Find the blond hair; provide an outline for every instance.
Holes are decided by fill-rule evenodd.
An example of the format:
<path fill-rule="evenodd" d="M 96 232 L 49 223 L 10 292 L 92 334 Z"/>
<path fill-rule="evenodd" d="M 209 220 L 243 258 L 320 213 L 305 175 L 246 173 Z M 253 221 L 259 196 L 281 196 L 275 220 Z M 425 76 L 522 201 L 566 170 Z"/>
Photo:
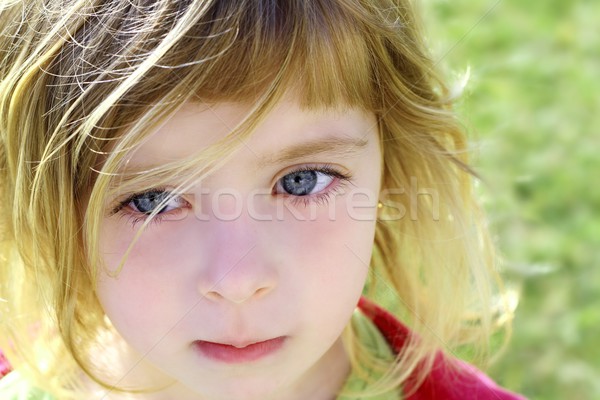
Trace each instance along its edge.
<path fill-rule="evenodd" d="M 419 364 L 422 377 L 438 348 L 447 350 L 488 336 L 493 325 L 491 277 L 498 280 L 483 220 L 473 200 L 464 133 L 452 110 L 454 100 L 427 52 L 409 0 L 221 1 L 5 1 L 0 1 L 0 179 L 1 201 L 0 295 L 1 301 L 0 346 L 12 363 L 39 386 L 62 398 L 78 398 L 78 375 L 81 370 L 110 389 L 112 385 L 97 378 L 93 357 L 95 344 L 106 325 L 103 312 L 94 293 L 97 270 L 102 263 L 96 246 L 100 221 L 115 187 L 143 187 L 150 181 L 156 184 L 184 175 L 189 183 L 210 173 L 232 152 L 270 110 L 289 90 L 297 91 L 305 108 L 355 106 L 376 114 L 383 157 L 383 207 L 377 224 L 369 296 L 388 289 L 397 313 L 418 335 L 393 364 L 383 366 L 388 376 L 376 391 L 402 384 Z M 198 156 L 125 177 L 117 172 L 130 152 L 183 104 L 190 101 L 209 103 L 232 101 L 252 104 L 252 112 L 229 136 Z M 355 370 L 380 364 L 361 349 L 349 327 L 343 336 Z M 417 192 L 418 200 L 397 188 L 414 188 L 416 182 L 428 192 Z M 464 322 L 475 311 L 478 318 Z"/>

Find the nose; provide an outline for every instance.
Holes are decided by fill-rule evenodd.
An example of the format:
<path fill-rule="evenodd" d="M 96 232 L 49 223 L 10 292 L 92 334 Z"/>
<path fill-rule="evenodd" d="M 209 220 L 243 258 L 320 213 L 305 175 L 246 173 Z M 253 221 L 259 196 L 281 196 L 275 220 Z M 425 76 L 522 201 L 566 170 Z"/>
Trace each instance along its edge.
<path fill-rule="evenodd" d="M 237 304 L 241 304 L 262 297 L 271 291 L 275 286 L 275 277 L 273 272 L 250 254 L 256 250 L 256 246 L 248 249 L 244 255 L 243 253 L 237 262 L 219 262 L 209 267 L 200 281 L 198 287 L 200 294 L 211 301 L 226 301 Z M 233 260 L 235 257 L 220 257 L 220 259 Z M 250 260 L 244 260 L 247 256 Z M 233 252 L 240 254 L 237 250 Z"/>
<path fill-rule="evenodd" d="M 249 218 L 241 217 L 234 221 L 213 221 L 209 223 L 212 235 L 211 248 L 205 248 L 209 253 L 201 270 L 198 285 L 199 294 L 210 301 L 217 302 L 225 301 L 236 304 L 242 304 L 265 296 L 275 288 L 277 283 L 277 273 L 273 260 L 269 260 L 269 253 L 261 241 L 261 236 L 258 231 L 261 227 L 255 225 L 260 221 L 253 221 Z"/>

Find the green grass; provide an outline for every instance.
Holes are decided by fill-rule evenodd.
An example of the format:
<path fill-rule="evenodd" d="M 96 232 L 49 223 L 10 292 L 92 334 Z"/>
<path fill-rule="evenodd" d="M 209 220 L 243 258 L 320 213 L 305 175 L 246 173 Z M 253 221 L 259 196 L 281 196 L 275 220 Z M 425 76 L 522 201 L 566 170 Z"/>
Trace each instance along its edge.
<path fill-rule="evenodd" d="M 434 52 L 441 62 L 460 72 L 470 67 L 471 75 L 460 110 L 474 140 L 475 148 L 475 164 L 487 181 L 480 191 L 502 254 L 507 280 L 520 289 L 521 299 L 514 325 L 514 334 L 508 350 L 489 372 L 498 382 L 533 399 L 600 399 L 600 249 L 600 184 L 595 180 L 600 171 L 600 33 L 599 27 L 600 1 L 534 0 L 530 2 L 511 0 L 426 0 L 422 8 Z"/>

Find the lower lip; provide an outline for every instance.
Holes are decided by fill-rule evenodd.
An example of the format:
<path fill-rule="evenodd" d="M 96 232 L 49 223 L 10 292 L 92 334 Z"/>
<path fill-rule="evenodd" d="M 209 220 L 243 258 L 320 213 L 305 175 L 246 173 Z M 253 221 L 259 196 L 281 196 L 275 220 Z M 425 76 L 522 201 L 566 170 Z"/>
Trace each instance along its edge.
<path fill-rule="evenodd" d="M 226 363 L 239 363 L 252 362 L 261 359 L 279 350 L 283 345 L 285 338 L 280 337 L 273 339 L 256 343 L 240 348 L 230 345 L 216 343 L 203 341 L 195 341 L 193 345 L 202 355 L 210 359 Z"/>

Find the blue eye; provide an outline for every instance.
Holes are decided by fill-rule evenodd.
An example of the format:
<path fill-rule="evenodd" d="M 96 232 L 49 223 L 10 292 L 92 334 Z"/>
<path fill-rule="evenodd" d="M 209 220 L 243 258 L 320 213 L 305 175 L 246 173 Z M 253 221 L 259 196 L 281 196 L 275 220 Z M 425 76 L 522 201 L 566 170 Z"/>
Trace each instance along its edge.
<path fill-rule="evenodd" d="M 350 177 L 339 172 L 328 166 L 322 167 L 305 167 L 287 174 L 277 182 L 276 191 L 282 193 L 292 196 L 298 196 L 296 197 L 315 195 L 319 194 L 329 187 L 337 179 L 344 181 L 348 181 Z"/>
<path fill-rule="evenodd" d="M 282 188 L 289 194 L 300 196 L 308 195 L 317 185 L 319 178 L 317 171 L 298 171 L 286 175 L 282 180 Z M 329 179 L 333 181 L 333 178 Z"/>
<path fill-rule="evenodd" d="M 164 190 L 155 189 L 141 193 L 135 194 L 131 196 L 126 200 L 121 203 L 121 208 L 126 207 L 130 208 L 133 212 L 141 214 L 149 215 L 156 211 L 157 214 L 165 213 L 182 207 L 183 200 L 178 196 L 173 197 L 171 192 Z M 169 201 L 165 202 L 169 197 L 172 197 Z M 162 205 L 160 209 L 157 208 Z"/>
<path fill-rule="evenodd" d="M 182 195 L 174 195 L 171 191 L 163 189 L 153 189 L 134 194 L 119 203 L 112 211 L 111 215 L 118 214 L 126 217 L 133 226 L 148 219 L 151 214 L 156 213 L 152 220 L 153 223 L 159 223 L 164 220 L 179 220 L 185 217 L 185 209 L 191 208 L 191 204 L 185 200 Z"/>

